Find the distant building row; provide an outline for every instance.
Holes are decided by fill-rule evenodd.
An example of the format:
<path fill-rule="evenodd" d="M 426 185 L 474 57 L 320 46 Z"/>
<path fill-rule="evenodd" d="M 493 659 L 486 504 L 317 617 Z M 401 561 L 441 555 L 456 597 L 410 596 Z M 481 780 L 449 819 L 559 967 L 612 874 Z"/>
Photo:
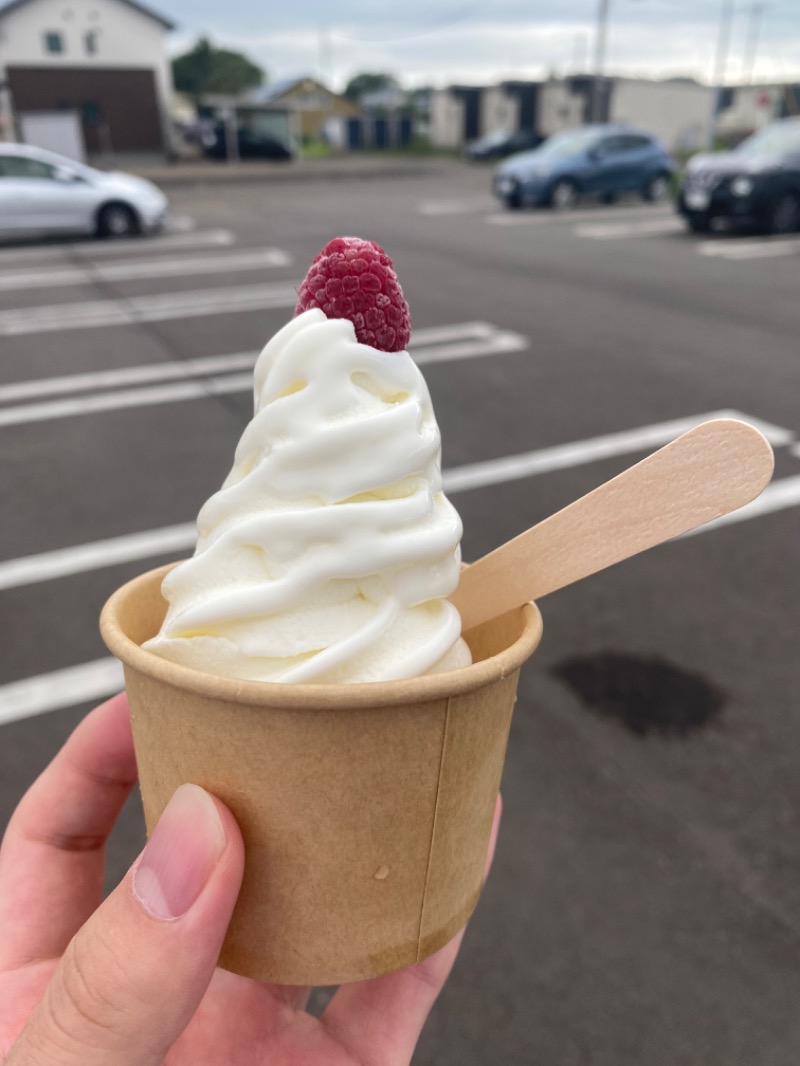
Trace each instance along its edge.
<path fill-rule="evenodd" d="M 184 149 L 183 132 L 200 124 L 233 123 L 247 137 L 306 143 L 323 139 L 340 151 L 402 147 L 414 140 L 453 150 L 488 132 L 526 130 L 544 137 L 592 120 L 638 123 L 654 132 L 673 150 L 695 150 L 708 142 L 715 96 L 713 89 L 690 80 L 596 79 L 590 75 L 534 81 L 508 81 L 491 87 L 461 86 L 408 94 L 393 88 L 363 99 L 358 106 L 310 76 L 270 84 L 237 97 L 205 97 L 197 103 L 175 96 L 166 39 L 174 24 L 138 0 L 0 0 L 0 140 L 22 139 L 78 157 L 172 157 Z M 718 101 L 715 129 L 731 141 L 783 115 L 800 113 L 800 86 L 776 85 L 726 89 Z"/>
<path fill-rule="evenodd" d="M 650 129 L 672 150 L 694 150 L 707 145 L 714 110 L 716 135 L 735 140 L 779 117 L 800 113 L 800 86 L 778 85 L 727 88 L 720 94 L 706 85 L 687 79 L 658 81 L 622 78 L 597 79 L 589 75 L 535 82 L 510 81 L 491 87 L 457 86 L 431 92 L 429 109 L 429 140 L 442 148 L 458 148 L 478 137 L 496 130 L 533 130 L 543 137 L 593 121 L 629 123 Z"/>

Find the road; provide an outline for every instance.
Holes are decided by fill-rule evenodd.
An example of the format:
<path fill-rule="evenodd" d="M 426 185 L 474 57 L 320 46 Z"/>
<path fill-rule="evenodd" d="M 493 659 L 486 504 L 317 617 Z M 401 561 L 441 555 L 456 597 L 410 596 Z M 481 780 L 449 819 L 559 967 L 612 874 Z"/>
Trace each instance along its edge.
<path fill-rule="evenodd" d="M 631 202 L 561 215 L 499 212 L 487 194 L 487 171 L 452 165 L 432 174 L 386 180 L 198 186 L 170 190 L 175 227 L 162 237 L 125 243 L 74 242 L 0 250 L 0 489 L 6 502 L 0 533 L 0 823 L 86 710 L 120 683 L 97 633 L 97 614 L 108 595 L 127 578 L 191 550 L 193 516 L 224 477 L 250 410 L 249 375 L 257 350 L 291 313 L 294 289 L 314 253 L 336 233 L 355 233 L 378 240 L 392 254 L 413 313 L 417 351 L 441 425 L 451 497 L 464 518 L 464 557 L 474 558 L 580 496 L 709 413 L 733 412 L 760 425 L 776 446 L 776 480 L 759 505 L 731 522 L 670 543 L 544 600 L 544 642 L 523 674 L 504 778 L 505 815 L 495 866 L 454 974 L 422 1037 L 415 1063 L 460 1066 L 501 1061 L 507 1066 L 784 1066 L 800 1057 L 800 802 L 796 576 L 800 570 L 800 360 L 800 240 L 688 236 L 668 209 Z M 110 845 L 109 885 L 118 880 L 143 842 L 138 801 L 132 799 Z"/>

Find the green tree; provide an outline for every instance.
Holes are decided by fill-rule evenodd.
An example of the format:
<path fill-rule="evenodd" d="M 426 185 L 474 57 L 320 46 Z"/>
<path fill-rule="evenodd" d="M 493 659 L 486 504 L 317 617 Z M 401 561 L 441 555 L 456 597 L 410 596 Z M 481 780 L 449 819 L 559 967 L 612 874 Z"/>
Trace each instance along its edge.
<path fill-rule="evenodd" d="M 257 87 L 265 81 L 265 72 L 245 56 L 239 53 L 214 47 L 207 38 L 200 38 L 192 49 L 173 60 L 172 66 L 175 88 L 196 98 L 206 93 L 237 94 L 247 89 Z"/>
<path fill-rule="evenodd" d="M 357 101 L 365 94 L 387 89 L 400 87 L 398 80 L 392 74 L 373 72 L 363 72 L 356 75 L 349 80 L 343 94 L 351 100 Z"/>

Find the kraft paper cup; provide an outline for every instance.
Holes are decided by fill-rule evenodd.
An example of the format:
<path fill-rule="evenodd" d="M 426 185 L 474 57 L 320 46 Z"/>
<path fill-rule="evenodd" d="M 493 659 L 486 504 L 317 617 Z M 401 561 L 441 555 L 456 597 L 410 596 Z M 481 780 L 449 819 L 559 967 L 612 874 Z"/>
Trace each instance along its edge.
<path fill-rule="evenodd" d="M 142 575 L 115 592 L 102 611 L 101 630 L 107 646 L 124 664 L 146 824 L 150 833 L 177 786 L 191 781 L 217 796 L 234 812 L 247 848 L 244 881 L 219 962 L 236 973 L 281 984 L 330 985 L 373 977 L 416 963 L 446 944 L 466 923 L 479 898 L 495 800 L 499 788 L 520 667 L 537 647 L 543 625 L 533 603 L 465 634 L 476 662 L 461 670 L 403 681 L 346 685 L 260 683 L 217 677 L 171 663 L 139 647 L 159 630 L 167 607 L 159 589 L 169 566 Z"/>

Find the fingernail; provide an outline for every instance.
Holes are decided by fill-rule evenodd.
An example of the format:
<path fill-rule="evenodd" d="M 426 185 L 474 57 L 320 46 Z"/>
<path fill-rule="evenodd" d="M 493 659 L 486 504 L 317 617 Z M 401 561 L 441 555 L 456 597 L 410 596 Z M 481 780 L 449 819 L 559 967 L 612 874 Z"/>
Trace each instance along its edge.
<path fill-rule="evenodd" d="M 160 920 L 175 920 L 186 913 L 201 893 L 225 847 L 226 837 L 215 803 L 205 791 L 197 786 L 186 783 L 177 789 L 164 811 L 134 871 L 132 890 L 135 898 L 149 915 Z"/>

